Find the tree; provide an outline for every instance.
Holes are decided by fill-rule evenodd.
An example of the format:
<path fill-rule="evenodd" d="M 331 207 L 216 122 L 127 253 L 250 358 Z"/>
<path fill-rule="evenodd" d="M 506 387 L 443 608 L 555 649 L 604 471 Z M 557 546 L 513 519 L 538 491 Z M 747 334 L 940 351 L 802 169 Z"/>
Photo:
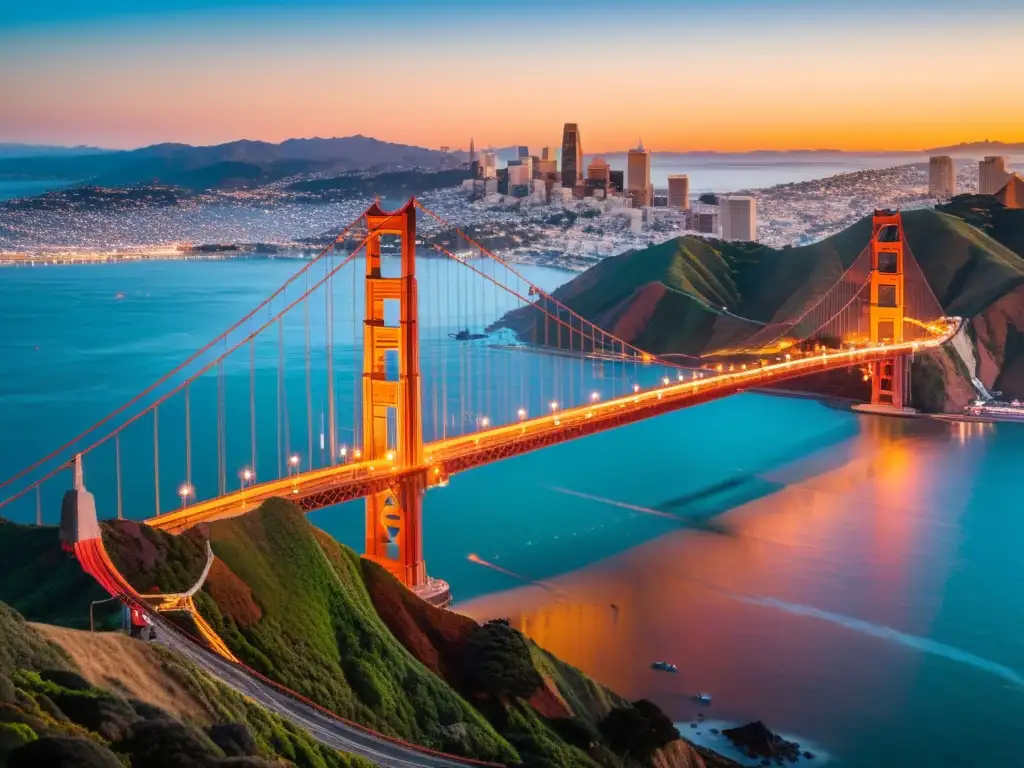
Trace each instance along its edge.
<path fill-rule="evenodd" d="M 680 738 L 680 734 L 670 718 L 654 703 L 645 699 L 641 699 L 634 702 L 634 706 L 650 723 L 653 736 L 659 748 L 664 746 L 673 741 Z"/>
<path fill-rule="evenodd" d="M 610 748 L 616 752 L 643 761 L 647 761 L 656 750 L 679 738 L 679 733 L 668 717 L 654 704 L 647 700 L 642 699 L 635 702 L 633 706 L 615 708 L 600 722 L 599 727 Z"/>
<path fill-rule="evenodd" d="M 533 663 L 529 647 L 524 637 L 506 622 L 495 620 L 478 627 L 467 640 L 465 660 L 467 686 L 475 693 L 505 697 L 528 698 L 543 682 Z"/>
<path fill-rule="evenodd" d="M 655 739 L 650 721 L 637 709 L 632 706 L 613 708 L 606 717 L 600 722 L 599 727 L 609 746 L 614 752 L 640 760 L 647 760 L 658 747 Z"/>

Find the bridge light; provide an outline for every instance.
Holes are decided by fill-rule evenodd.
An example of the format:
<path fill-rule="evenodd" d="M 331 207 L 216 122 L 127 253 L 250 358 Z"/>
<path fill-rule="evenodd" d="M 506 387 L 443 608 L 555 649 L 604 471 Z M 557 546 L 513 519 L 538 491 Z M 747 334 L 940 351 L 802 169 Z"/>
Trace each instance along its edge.
<path fill-rule="evenodd" d="M 664 377 L 663 377 L 662 381 L 664 386 L 668 386 L 670 380 L 668 376 Z"/>
<path fill-rule="evenodd" d="M 347 448 L 345 445 L 341 445 L 339 450 L 341 458 L 344 460 L 346 458 L 347 454 Z"/>
<path fill-rule="evenodd" d="M 357 448 L 353 450 L 353 456 L 356 460 L 361 458 L 361 450 Z"/>
<path fill-rule="evenodd" d="M 550 407 L 552 411 L 553 412 L 557 411 L 558 407 L 558 403 L 555 401 L 550 402 Z"/>
<path fill-rule="evenodd" d="M 386 452 L 386 460 L 390 462 L 395 460 L 395 451 L 391 450 L 390 450 Z"/>
<path fill-rule="evenodd" d="M 685 377 L 683 373 L 679 373 L 677 376 L 677 380 L 680 382 L 684 382 Z"/>
<path fill-rule="evenodd" d="M 187 502 L 189 497 L 193 491 L 192 487 L 186 483 L 179 487 L 178 493 L 182 500 L 182 506 L 183 508 L 187 506 Z"/>
<path fill-rule="evenodd" d="M 591 393 L 591 398 L 590 398 L 592 402 L 597 402 L 600 398 L 600 394 L 596 391 Z"/>
<path fill-rule="evenodd" d="M 486 428 L 489 426 L 490 422 L 489 418 L 485 416 L 480 418 L 480 424 L 482 428 Z"/>
<path fill-rule="evenodd" d="M 519 408 L 517 412 L 518 418 L 521 420 L 525 419 L 527 413 L 526 409 L 522 408 Z"/>
<path fill-rule="evenodd" d="M 638 393 L 639 392 L 641 387 L 640 386 L 639 384 L 634 384 L 633 389 L 634 393 Z"/>

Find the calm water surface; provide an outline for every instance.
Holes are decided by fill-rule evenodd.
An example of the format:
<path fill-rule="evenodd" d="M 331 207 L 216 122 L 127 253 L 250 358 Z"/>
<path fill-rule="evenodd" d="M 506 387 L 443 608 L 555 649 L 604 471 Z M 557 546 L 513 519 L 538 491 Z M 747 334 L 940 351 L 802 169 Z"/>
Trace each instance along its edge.
<path fill-rule="evenodd" d="M 478 617 L 507 616 L 539 642 L 627 696 L 654 698 L 697 739 L 689 696 L 702 689 L 715 695 L 709 717 L 731 722 L 759 719 L 825 753 L 840 767 L 1023 765 L 1013 726 L 1024 717 L 1024 588 L 1020 556 L 1024 522 L 1016 481 L 1024 454 L 1024 427 L 964 425 L 853 416 L 804 400 L 742 395 L 475 470 L 426 495 L 427 568 L 451 582 L 460 609 Z M 247 311 L 297 268 L 294 261 L 160 263 L 0 270 L 0 361 L 0 475 L 9 475 L 131 396 Z M 539 382 L 549 376 L 550 358 L 477 348 L 467 350 L 496 378 Z M 353 547 L 362 544 L 362 506 L 354 504 L 315 513 L 313 521 Z M 151 511 L 151 479 L 131 475 L 126 492 L 129 517 Z M 87 479 L 105 511 L 113 509 L 105 469 L 87 463 Z M 449 327 L 427 319 L 425 348 L 438 359 Z M 567 278 L 563 273 L 537 269 L 529 277 L 548 289 Z M 29 499 L 1 513 L 26 521 L 34 516 L 34 501 Z M 61 487 L 44 495 L 45 517 L 55 523 Z M 648 664 L 659 658 L 678 664 L 679 675 L 652 673 Z M 424 282 L 437 284 L 447 274 L 428 264 L 421 268 Z M 338 344 L 339 371 L 352 366 L 352 348 Z M 261 376 L 271 376 L 275 352 L 261 358 Z M 288 335 L 289 355 L 302 346 L 301 335 Z M 228 373 L 243 387 L 249 372 Z M 260 453 L 273 456 L 273 437 Z M 471 553 L 495 568 L 470 562 Z"/>

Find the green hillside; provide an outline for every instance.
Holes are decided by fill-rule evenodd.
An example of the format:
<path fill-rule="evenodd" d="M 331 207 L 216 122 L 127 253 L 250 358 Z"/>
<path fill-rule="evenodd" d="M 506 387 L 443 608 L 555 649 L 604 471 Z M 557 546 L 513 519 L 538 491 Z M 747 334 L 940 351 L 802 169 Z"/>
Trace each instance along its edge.
<path fill-rule="evenodd" d="M 865 218 L 827 239 L 807 246 L 779 249 L 761 245 L 682 237 L 639 251 L 634 251 L 604 260 L 556 291 L 554 296 L 586 318 L 650 352 L 701 355 L 737 345 L 764 324 L 792 320 L 824 294 L 864 250 L 870 238 L 870 218 Z M 934 210 L 916 210 L 903 213 L 907 241 L 936 297 L 948 314 L 972 317 L 1024 282 L 1024 259 L 989 234 L 952 215 Z M 539 338 L 536 309 L 524 308 L 509 313 L 501 323 L 515 329 L 528 342 Z M 1004 214 L 989 228 L 1006 242 L 1024 242 L 1024 218 L 1014 223 Z"/>
<path fill-rule="evenodd" d="M 211 572 L 207 587 L 196 597 L 199 610 L 240 658 L 258 671 L 344 716 L 379 731 L 440 750 L 494 760 L 515 758 L 515 753 L 478 712 L 412 657 L 392 636 L 371 603 L 361 576 L 358 555 L 325 536 L 319 536 L 293 504 L 273 499 L 248 515 L 211 524 L 211 544 L 223 567 Z"/>
<path fill-rule="evenodd" d="M 0 603 L 0 764 L 0 768 L 34 768 L 38 766 L 65 765 L 118 768 L 127 765 L 155 768 L 228 768 L 268 768 L 283 759 L 302 768 L 369 768 L 369 762 L 327 749 L 308 734 L 210 678 L 186 660 L 162 648 L 107 634 L 76 633 L 75 642 L 98 649 L 112 640 L 120 641 L 126 662 L 141 654 L 168 686 L 183 691 L 198 708 L 188 720 L 179 719 L 146 700 L 126 697 L 113 689 L 126 687 L 124 682 L 111 675 L 100 688 L 85 678 L 68 653 L 4 603 Z"/>
<path fill-rule="evenodd" d="M 0 518 L 0 561 L 2 568 L 0 579 L 0 601 L 7 603 L 30 620 L 77 628 L 89 628 L 89 603 L 109 597 L 95 581 L 82 571 L 74 556 L 61 550 L 58 527 L 22 525 Z M 95 617 L 100 626 L 114 627 L 119 621 L 120 609 L 110 604 L 95 607 Z"/>

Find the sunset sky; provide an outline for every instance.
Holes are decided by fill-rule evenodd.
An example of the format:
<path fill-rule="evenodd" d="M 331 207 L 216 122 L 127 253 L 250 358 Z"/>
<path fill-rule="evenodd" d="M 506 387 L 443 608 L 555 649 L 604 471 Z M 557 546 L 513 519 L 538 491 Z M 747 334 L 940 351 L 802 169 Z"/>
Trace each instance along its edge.
<path fill-rule="evenodd" d="M 746 150 L 762 148 L 918 149 L 972 140 L 1024 141 L 1024 89 L 1019 62 L 1024 44 L 1024 3 L 1017 0 L 856 0 L 679 0 L 675 2 L 569 0 L 434 0 L 247 2 L 227 0 L 40 0 L 19 4 L 6 0 L 0 19 L 0 141 L 133 147 L 164 141 L 210 144 L 245 138 L 278 141 L 291 137 L 362 135 L 426 146 L 466 147 L 471 133 L 479 146 L 558 144 L 564 121 L 580 123 L 585 152 L 626 149 L 640 137 L 654 150 Z"/>

